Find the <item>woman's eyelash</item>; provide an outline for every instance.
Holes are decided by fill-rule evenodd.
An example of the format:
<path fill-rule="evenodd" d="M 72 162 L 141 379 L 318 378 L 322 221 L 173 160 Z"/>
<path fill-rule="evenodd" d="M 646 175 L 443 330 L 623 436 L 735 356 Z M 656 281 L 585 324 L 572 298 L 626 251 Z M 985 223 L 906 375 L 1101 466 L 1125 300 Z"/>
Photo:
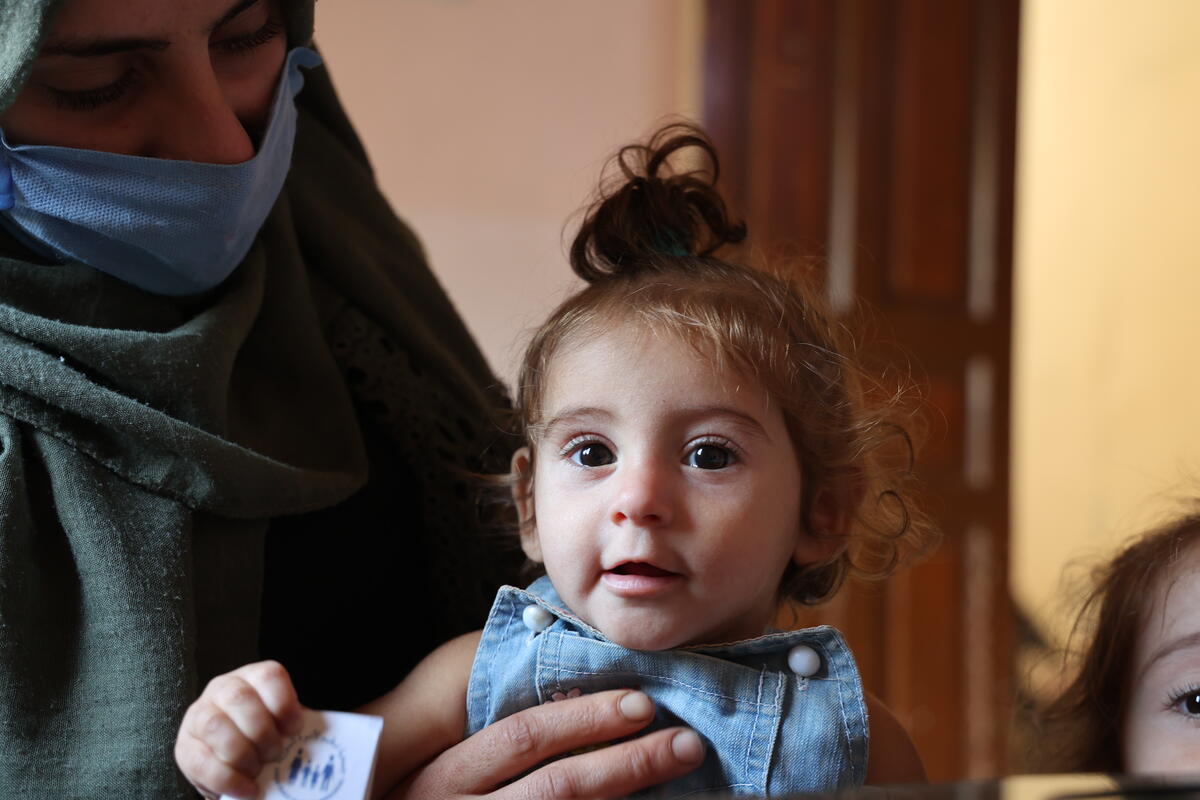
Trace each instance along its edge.
<path fill-rule="evenodd" d="M 61 90 L 52 87 L 48 87 L 54 102 L 60 109 L 71 111 L 88 111 L 120 99 L 139 79 L 139 73 L 131 68 L 115 81 L 107 85 L 95 89 L 76 91 Z"/>
<path fill-rule="evenodd" d="M 273 19 L 269 19 L 266 23 L 256 31 L 249 34 L 235 37 L 212 43 L 209 47 L 225 53 L 235 54 L 243 53 L 266 44 L 281 34 L 285 27 L 279 22 Z"/>
<path fill-rule="evenodd" d="M 134 69 L 130 69 L 114 82 L 95 89 L 75 91 L 64 90 L 48 87 L 53 101 L 58 108 L 69 111 L 89 111 L 118 100 L 139 80 L 140 74 Z M 263 45 L 279 36 L 284 29 L 282 24 L 274 20 L 269 20 L 255 32 L 214 43 L 210 47 L 224 53 L 235 54 L 245 53 Z"/>

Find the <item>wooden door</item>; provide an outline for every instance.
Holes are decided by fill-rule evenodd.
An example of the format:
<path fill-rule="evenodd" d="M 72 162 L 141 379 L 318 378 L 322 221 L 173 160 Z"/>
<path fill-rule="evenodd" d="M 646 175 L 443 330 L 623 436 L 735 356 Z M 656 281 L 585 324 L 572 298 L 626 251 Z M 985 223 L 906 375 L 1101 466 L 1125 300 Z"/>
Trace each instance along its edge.
<path fill-rule="evenodd" d="M 849 585 L 834 601 L 807 616 L 842 628 L 857 654 L 866 685 L 889 705 L 912 732 L 933 780 L 1003 774 L 1011 677 L 1007 577 L 1008 529 L 1008 434 L 1013 181 L 1018 0 L 708 0 L 706 10 L 705 121 L 723 155 L 725 190 L 748 220 L 755 249 L 816 255 L 824 265 L 827 291 L 834 308 L 849 312 L 860 297 L 873 310 L 881 340 L 867 353 L 880 367 L 913 368 L 928 399 L 929 432 L 917 466 L 944 539 L 932 558 L 880 585 Z"/>

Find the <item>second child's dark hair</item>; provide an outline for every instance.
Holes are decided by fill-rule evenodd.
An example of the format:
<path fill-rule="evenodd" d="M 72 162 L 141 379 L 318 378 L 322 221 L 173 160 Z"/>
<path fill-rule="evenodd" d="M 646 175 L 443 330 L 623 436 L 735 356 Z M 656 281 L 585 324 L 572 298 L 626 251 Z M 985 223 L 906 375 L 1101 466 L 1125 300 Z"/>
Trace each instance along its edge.
<path fill-rule="evenodd" d="M 1075 654 L 1076 664 L 1073 679 L 1042 715 L 1043 733 L 1039 744 L 1038 767 L 1057 772 L 1126 772 L 1123 754 L 1123 731 L 1133 687 L 1135 650 L 1157 588 L 1184 554 L 1200 544 L 1200 509 L 1143 534 L 1094 571 L 1091 588 L 1079 609 L 1071 634 L 1071 642 L 1083 640 L 1084 646 Z"/>
<path fill-rule="evenodd" d="M 911 447 L 891 403 L 867 403 L 863 387 L 870 383 L 853 357 L 853 345 L 845 328 L 831 317 L 815 285 L 800 271 L 756 269 L 715 257 L 721 246 L 743 241 L 746 227 L 732 219 L 716 186 L 718 161 L 714 146 L 697 126 L 677 123 L 661 129 L 646 142 L 621 148 L 569 251 L 572 268 L 589 285 L 562 303 L 532 337 L 520 370 L 516 395 L 518 433 L 533 446 L 541 433 L 545 379 L 561 345 L 617 325 L 633 324 L 653 335 L 675 336 L 716 367 L 758 383 L 781 411 L 801 468 L 802 480 L 797 489 L 805 534 L 836 537 L 841 532 L 821 530 L 815 521 L 817 504 L 833 505 L 849 531 L 835 557 L 826 563 L 787 567 L 779 595 L 804 603 L 816 603 L 830 596 L 849 573 L 870 577 L 886 577 L 905 554 L 926 549 L 934 536 L 925 518 L 914 510 L 911 494 Z M 904 456 L 895 464 L 883 457 L 884 443 L 899 443 Z M 516 477 L 518 491 L 531 491 L 532 472 Z"/>

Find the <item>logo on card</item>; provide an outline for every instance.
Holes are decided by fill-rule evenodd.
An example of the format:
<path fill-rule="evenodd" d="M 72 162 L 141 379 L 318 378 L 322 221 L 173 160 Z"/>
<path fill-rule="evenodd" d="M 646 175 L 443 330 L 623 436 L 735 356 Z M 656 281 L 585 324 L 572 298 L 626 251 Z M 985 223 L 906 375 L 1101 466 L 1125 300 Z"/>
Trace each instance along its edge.
<path fill-rule="evenodd" d="M 346 778 L 346 760 L 344 751 L 335 738 L 324 731 L 320 730 L 298 737 L 292 741 L 280 762 L 275 766 L 274 787 L 287 800 L 329 800 L 336 795 Z"/>

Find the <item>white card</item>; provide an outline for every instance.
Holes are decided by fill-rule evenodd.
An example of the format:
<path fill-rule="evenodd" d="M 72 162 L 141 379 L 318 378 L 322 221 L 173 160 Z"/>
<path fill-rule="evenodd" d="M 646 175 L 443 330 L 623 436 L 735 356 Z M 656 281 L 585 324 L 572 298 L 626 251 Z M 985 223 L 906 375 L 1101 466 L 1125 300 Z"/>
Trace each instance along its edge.
<path fill-rule="evenodd" d="M 260 800 L 368 800 L 383 721 L 381 717 L 330 711 L 306 711 L 301 733 L 289 739 L 280 760 L 266 764 L 258 776 Z"/>

